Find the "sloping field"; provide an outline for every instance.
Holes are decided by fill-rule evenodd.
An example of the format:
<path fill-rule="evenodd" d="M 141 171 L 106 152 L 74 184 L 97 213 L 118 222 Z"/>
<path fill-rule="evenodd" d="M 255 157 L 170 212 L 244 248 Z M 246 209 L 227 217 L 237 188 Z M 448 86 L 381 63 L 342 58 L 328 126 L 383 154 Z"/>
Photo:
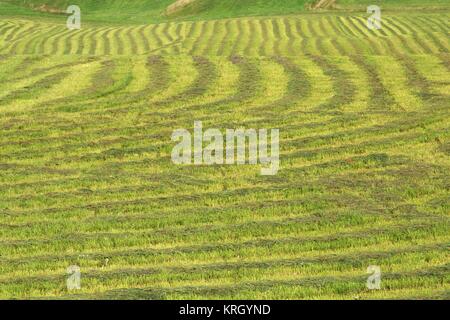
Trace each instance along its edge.
<path fill-rule="evenodd" d="M 183 52 L 194 55 L 224 55 L 269 56 L 276 55 L 291 56 L 307 54 L 330 55 L 370 54 L 383 55 L 392 53 L 401 54 L 432 54 L 448 52 L 450 47 L 450 14 L 392 14 L 383 16 L 383 30 L 373 31 L 366 28 L 366 15 L 318 14 L 308 14 L 269 18 L 247 18 L 186 22 L 170 22 L 150 25 L 108 26 L 88 25 L 77 32 L 69 30 L 64 25 L 52 23 L 40 23 L 33 20 L 4 20 L 0 22 L 0 54 L 78 54 L 91 55 L 163 53 L 175 54 Z"/>
<path fill-rule="evenodd" d="M 87 25 L 79 31 L 67 31 L 63 25 L 29 19 L 2 19 L 0 30 L 0 298 L 134 298 L 157 299 L 194 298 L 291 299 L 449 298 L 450 85 L 449 14 L 393 14 L 385 16 L 383 29 L 372 34 L 365 27 L 364 15 L 322 14 L 165 23 L 152 25 L 118 26 Z M 175 166 L 171 161 L 172 131 L 179 128 L 193 129 L 194 120 L 202 120 L 204 128 L 280 128 L 281 169 L 276 176 L 260 176 L 260 166 Z M 77 264 L 81 270 L 81 289 L 74 292 L 66 288 L 66 268 Z M 367 290 L 367 266 L 378 265 L 382 271 L 382 290 Z"/>

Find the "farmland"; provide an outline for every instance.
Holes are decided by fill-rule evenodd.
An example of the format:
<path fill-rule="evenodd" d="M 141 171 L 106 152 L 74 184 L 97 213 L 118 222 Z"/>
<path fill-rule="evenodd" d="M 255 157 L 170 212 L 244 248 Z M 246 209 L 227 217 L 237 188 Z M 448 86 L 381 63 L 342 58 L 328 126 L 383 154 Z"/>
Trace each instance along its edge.
<path fill-rule="evenodd" d="M 160 14 L 172 1 L 154 1 L 146 7 L 123 8 L 114 0 L 105 12 L 84 0 L 79 3 L 89 8 L 80 30 L 67 30 L 65 15 L 38 11 L 19 3 L 35 4 L 40 1 L 0 1 L 0 158 L 0 298 L 125 299 L 449 299 L 450 128 L 450 7 L 443 1 L 430 1 L 427 9 L 420 8 L 420 1 L 393 1 L 383 13 L 382 30 L 368 30 L 365 6 L 343 0 L 337 9 L 306 10 L 306 1 L 285 1 L 285 7 L 277 7 L 275 1 L 267 1 L 267 6 L 236 6 L 231 9 L 215 1 L 203 1 L 170 17 Z M 196 120 L 208 128 L 280 128 L 280 170 L 276 176 L 261 176 L 258 165 L 213 166 L 173 165 L 171 133 L 178 128 L 192 129 Z M 366 288 L 367 266 L 379 265 L 383 274 L 380 291 Z M 72 292 L 66 287 L 67 266 L 81 267 L 81 289 Z M 66 1 L 54 1 L 54 8 L 65 8 Z"/>

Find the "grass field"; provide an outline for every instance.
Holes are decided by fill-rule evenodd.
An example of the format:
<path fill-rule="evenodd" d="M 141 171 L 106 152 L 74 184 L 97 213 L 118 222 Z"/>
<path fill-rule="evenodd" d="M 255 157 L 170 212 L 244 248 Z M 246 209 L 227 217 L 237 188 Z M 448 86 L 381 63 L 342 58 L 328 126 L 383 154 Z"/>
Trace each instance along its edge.
<path fill-rule="evenodd" d="M 382 17 L 383 29 L 372 31 L 366 27 L 365 1 L 337 1 L 337 9 L 308 10 L 306 1 L 262 1 L 250 0 L 223 5 L 224 1 L 204 0 L 172 17 L 161 14 L 172 1 L 79 1 L 82 12 L 82 30 L 67 30 L 64 15 L 34 11 L 30 6 L 44 1 L 0 1 L 0 298 L 129 299 L 450 299 L 450 37 L 450 7 L 446 1 L 389 1 Z M 259 166 L 175 166 L 171 160 L 173 129 L 193 128 L 194 120 L 201 120 L 207 128 L 280 128 L 280 170 L 276 176 L 261 176 Z M 366 288 L 368 265 L 381 266 L 382 276 L 381 291 Z M 74 264 L 81 268 L 81 290 L 68 291 L 66 268 Z M 54 8 L 65 8 L 67 1 L 52 1 Z M 83 4 L 88 11 L 83 21 Z"/>

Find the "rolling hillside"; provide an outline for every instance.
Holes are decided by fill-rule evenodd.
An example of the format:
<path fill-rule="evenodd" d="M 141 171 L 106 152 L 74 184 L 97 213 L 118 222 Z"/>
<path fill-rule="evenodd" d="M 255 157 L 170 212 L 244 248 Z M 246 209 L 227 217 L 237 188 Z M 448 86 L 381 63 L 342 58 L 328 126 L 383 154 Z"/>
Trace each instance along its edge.
<path fill-rule="evenodd" d="M 45 2 L 51 8 L 65 8 L 66 1 L 10 1 L 0 8 L 0 271 L 0 298 L 123 299 L 420 299 L 449 299 L 450 161 L 450 7 L 438 0 L 422 11 L 423 1 L 387 1 L 381 30 L 366 29 L 367 14 L 352 0 L 339 1 L 337 9 L 313 11 L 305 8 L 305 1 L 232 1 L 202 0 L 170 17 L 164 14 L 171 1 L 79 1 L 87 15 L 80 30 L 66 30 L 63 14 L 35 11 Z M 202 121 L 205 128 L 280 128 L 280 170 L 276 176 L 261 176 L 259 165 L 214 166 L 174 165 L 170 157 L 173 145 L 170 134 L 179 127 L 192 130 L 195 120 Z M 369 265 L 381 266 L 382 278 L 381 291 L 366 288 Z M 75 265 L 81 269 L 81 290 L 67 289 L 67 267 Z"/>
<path fill-rule="evenodd" d="M 320 13 L 324 10 L 311 10 L 321 1 L 313 0 L 226 0 L 195 0 L 171 13 L 166 11 L 176 0 L 133 0 L 129 1 L 119 0 L 80 0 L 76 2 L 82 9 L 84 20 L 91 22 L 129 24 L 138 24 L 157 23 L 171 21 L 223 19 L 228 18 L 256 16 L 282 16 L 303 13 Z M 348 0 L 336 0 L 336 5 L 327 10 L 334 12 L 365 12 L 368 5 L 375 4 L 381 6 L 384 10 L 389 12 L 428 11 L 433 10 L 442 11 L 449 7 L 447 0 L 364 0 L 360 1 Z M 36 16 L 49 19 L 60 19 L 58 11 L 63 11 L 73 2 L 66 0 L 54 0 L 50 1 L 40 0 L 1 0 L 0 14 L 28 16 Z M 324 3 L 334 2 L 332 0 Z"/>
<path fill-rule="evenodd" d="M 317 15 L 304 13 L 290 16 L 235 18 L 233 19 L 165 22 L 157 24 L 119 25 L 103 25 L 87 23 L 87 27 L 74 31 L 68 30 L 60 24 L 65 21 L 65 17 L 61 17 L 59 22 L 20 19 L 0 21 L 0 26 L 4 31 L 0 36 L 0 53 L 7 54 L 87 54 L 92 55 L 162 53 L 183 53 L 195 55 L 225 55 L 238 54 L 254 56 L 266 56 L 277 55 L 288 56 L 310 54 L 343 55 L 356 54 L 430 54 L 447 53 L 449 49 L 448 32 L 450 24 L 449 13 L 421 11 L 407 14 L 387 13 L 383 14 L 384 28 L 376 33 L 366 28 L 366 13 L 358 13 L 350 15 L 343 13 Z"/>

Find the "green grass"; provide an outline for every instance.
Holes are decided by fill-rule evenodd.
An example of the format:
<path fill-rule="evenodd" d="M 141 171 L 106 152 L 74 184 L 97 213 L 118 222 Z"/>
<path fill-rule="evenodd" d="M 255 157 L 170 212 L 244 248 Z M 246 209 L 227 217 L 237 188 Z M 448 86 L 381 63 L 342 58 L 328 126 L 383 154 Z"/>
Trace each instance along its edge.
<path fill-rule="evenodd" d="M 84 21 L 112 24 L 137 24 L 158 23 L 166 21 L 223 19 L 230 18 L 256 16 L 270 16 L 299 14 L 304 12 L 317 13 L 309 9 L 314 0 L 285 0 L 281 1 L 273 0 L 197 0 L 174 14 L 167 16 L 164 10 L 176 0 L 133 0 L 129 1 L 119 0 L 80 0 L 76 2 L 81 8 Z M 365 0 L 361 1 L 347 0 L 337 0 L 337 6 L 330 11 L 341 12 L 349 12 L 356 11 L 364 14 L 368 5 L 379 5 L 385 11 L 391 12 L 414 11 L 440 11 L 448 9 L 448 2 L 444 0 L 392 0 L 388 1 L 376 0 Z M 34 0 L 1 0 L 0 5 L 0 16 L 9 16 L 13 15 L 38 17 L 42 19 L 59 20 L 64 22 L 64 14 L 40 12 L 39 7 L 45 4 L 52 8 L 64 11 L 72 2 L 68 0 L 56 0 L 50 1 Z"/>
<path fill-rule="evenodd" d="M 288 1 L 276 11 L 271 0 L 259 6 L 229 8 L 215 2 L 195 19 L 186 14 L 172 21 L 157 21 L 156 14 L 168 1 L 142 3 L 142 16 L 132 23 L 119 23 L 122 16 L 105 25 L 97 15 L 94 1 L 91 19 L 80 31 L 67 31 L 61 18 L 5 6 L 1 8 L 0 35 L 0 298 L 127 299 L 447 299 L 449 290 L 449 141 L 450 44 L 448 36 L 450 11 L 443 6 L 439 10 L 398 12 L 394 7 L 383 16 L 383 30 L 372 32 L 365 28 L 366 13 L 354 7 L 320 14 L 288 11 L 295 3 Z M 259 166 L 177 166 L 171 163 L 172 131 L 179 128 L 192 129 L 194 120 L 202 120 L 204 128 L 280 128 L 281 168 L 277 176 L 261 176 Z M 80 265 L 82 286 L 78 292 L 66 289 L 66 268 L 71 265 Z M 382 290 L 372 291 L 366 288 L 368 265 L 380 265 L 382 273 Z M 146 15 L 155 17 L 151 24 L 137 23 Z M 110 10 L 121 10 L 121 1 L 113 1 Z"/>

